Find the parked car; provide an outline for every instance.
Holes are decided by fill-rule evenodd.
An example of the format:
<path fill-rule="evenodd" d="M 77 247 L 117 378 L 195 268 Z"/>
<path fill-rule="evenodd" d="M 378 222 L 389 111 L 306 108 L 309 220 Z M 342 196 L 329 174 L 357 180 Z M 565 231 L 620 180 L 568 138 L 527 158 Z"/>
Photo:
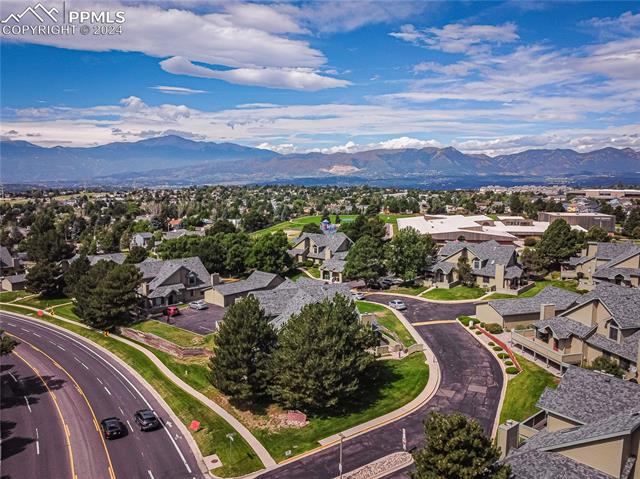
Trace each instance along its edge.
<path fill-rule="evenodd" d="M 127 435 L 127 431 L 126 427 L 119 418 L 115 417 L 111 417 L 102 420 L 100 424 L 101 424 L 101 429 L 105 438 L 109 440 L 119 438 Z"/>
<path fill-rule="evenodd" d="M 383 279 L 375 281 L 374 282 L 370 284 L 371 289 L 380 290 L 385 290 L 390 288 L 392 284 L 390 281 Z"/>
<path fill-rule="evenodd" d="M 134 419 L 136 423 L 140 428 L 141 431 L 150 431 L 158 429 L 162 426 L 161 423 L 156 415 L 152 410 L 147 409 L 143 409 L 137 411 L 134 415 Z"/>
<path fill-rule="evenodd" d="M 364 299 L 365 295 L 363 293 L 359 292 L 353 292 L 352 295 L 352 299 L 355 300 L 360 300 Z"/>
<path fill-rule="evenodd" d="M 170 306 L 166 308 L 165 315 L 169 317 L 172 317 L 180 314 L 179 308 L 176 306 Z"/>
<path fill-rule="evenodd" d="M 193 301 L 189 303 L 189 307 L 192 309 L 199 310 L 203 310 L 208 308 L 208 304 L 203 300 L 196 300 L 198 301 Z"/>
<path fill-rule="evenodd" d="M 395 300 L 389 301 L 388 306 L 394 309 L 399 310 L 406 310 L 407 308 L 406 304 L 402 300 L 396 299 Z"/>

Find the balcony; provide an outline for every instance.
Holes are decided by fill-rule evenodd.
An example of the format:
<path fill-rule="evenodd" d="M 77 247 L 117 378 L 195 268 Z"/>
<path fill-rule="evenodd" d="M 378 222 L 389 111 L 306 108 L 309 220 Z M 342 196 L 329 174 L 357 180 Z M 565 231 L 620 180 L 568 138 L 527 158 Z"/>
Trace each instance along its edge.
<path fill-rule="evenodd" d="M 572 364 L 579 365 L 582 361 L 582 353 L 566 353 L 554 350 L 548 344 L 543 341 L 536 339 L 534 329 L 513 331 L 511 339 L 514 346 L 532 355 L 536 358 L 540 356 L 555 363 L 560 366 L 568 364 Z"/>

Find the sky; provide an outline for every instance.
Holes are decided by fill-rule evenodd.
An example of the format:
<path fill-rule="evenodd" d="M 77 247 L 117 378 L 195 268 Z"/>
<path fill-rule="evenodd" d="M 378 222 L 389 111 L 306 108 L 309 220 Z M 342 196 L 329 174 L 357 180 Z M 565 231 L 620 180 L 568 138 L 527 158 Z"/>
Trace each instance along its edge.
<path fill-rule="evenodd" d="M 288 153 L 315 151 L 350 152 L 379 148 L 454 147 L 467 153 L 506 154 L 533 148 L 568 148 L 586 152 L 607 146 L 640 149 L 640 2 L 483 2 L 323 1 L 319 2 L 163 1 L 158 2 L 45 0 L 40 3 L 21 0 L 1 0 L 0 73 L 1 138 L 5 140 L 24 140 L 43 146 L 90 146 L 175 134 L 195 140 L 230 142 Z M 19 31 L 21 27 L 58 26 L 63 22 L 76 28 L 72 33 Z M 73 12 L 110 14 L 81 23 L 68 17 Z M 123 23 L 112 23 L 119 13 Z M 56 21 L 43 16 L 46 9 Z"/>

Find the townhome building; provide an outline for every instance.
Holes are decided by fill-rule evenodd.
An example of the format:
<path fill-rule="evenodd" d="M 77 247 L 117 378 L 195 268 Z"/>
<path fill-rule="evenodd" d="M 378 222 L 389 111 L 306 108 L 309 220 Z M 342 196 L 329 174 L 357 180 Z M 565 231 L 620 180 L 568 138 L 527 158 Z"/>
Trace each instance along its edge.
<path fill-rule="evenodd" d="M 566 279 L 577 279 L 582 289 L 592 290 L 598 283 L 606 282 L 631 287 L 640 287 L 640 246 L 630 242 L 619 243 L 589 242 L 578 256 L 570 258 L 561 268 L 561 278 Z"/>
<path fill-rule="evenodd" d="M 560 478 L 567 479 L 640 479 L 640 465 L 637 458 L 640 453 L 640 385 L 598 372 L 570 366 L 556 389 L 546 388 L 536 405 L 541 411 L 522 422 L 509 421 L 498 428 L 497 443 L 505 457 L 503 461 L 510 466 L 514 479 Z"/>
<path fill-rule="evenodd" d="M 511 331 L 511 346 L 524 355 L 545 362 L 547 366 L 561 372 L 566 371 L 570 365 L 588 364 L 600 356 L 611 358 L 624 370 L 627 378 L 638 378 L 638 372 L 640 336 L 640 290 L 602 282 L 592 291 L 578 298 L 575 305 L 557 316 L 554 304 L 542 304 L 539 320 L 529 329 Z"/>
<path fill-rule="evenodd" d="M 293 248 L 288 251 L 293 258 L 295 262 L 302 263 L 310 260 L 319 265 L 322 279 L 330 282 L 339 283 L 343 283 L 343 275 L 347 254 L 353 243 L 344 233 L 337 232 L 329 230 L 324 230 L 323 233 L 304 233 L 294 240 Z"/>
<path fill-rule="evenodd" d="M 471 243 L 464 241 L 453 241 L 445 244 L 439 251 L 435 262 L 430 267 L 426 279 L 427 283 L 439 288 L 450 288 L 460 284 L 459 265 L 459 260 L 468 261 L 476 286 L 492 291 L 515 295 L 522 291 L 529 283 L 524 279 L 522 267 L 518 264 L 515 246 L 507 245 L 502 245 L 493 240 L 480 243 Z"/>

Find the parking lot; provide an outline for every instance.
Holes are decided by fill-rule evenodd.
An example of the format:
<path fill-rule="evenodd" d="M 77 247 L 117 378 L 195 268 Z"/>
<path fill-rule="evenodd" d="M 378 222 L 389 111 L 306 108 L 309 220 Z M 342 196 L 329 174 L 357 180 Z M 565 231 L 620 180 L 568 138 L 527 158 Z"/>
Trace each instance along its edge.
<path fill-rule="evenodd" d="M 217 324 L 223 317 L 226 310 L 219 306 L 209 304 L 208 309 L 202 310 L 196 310 L 189 308 L 182 308 L 179 315 L 170 318 L 170 324 L 202 335 L 206 335 L 211 333 L 217 331 Z"/>

